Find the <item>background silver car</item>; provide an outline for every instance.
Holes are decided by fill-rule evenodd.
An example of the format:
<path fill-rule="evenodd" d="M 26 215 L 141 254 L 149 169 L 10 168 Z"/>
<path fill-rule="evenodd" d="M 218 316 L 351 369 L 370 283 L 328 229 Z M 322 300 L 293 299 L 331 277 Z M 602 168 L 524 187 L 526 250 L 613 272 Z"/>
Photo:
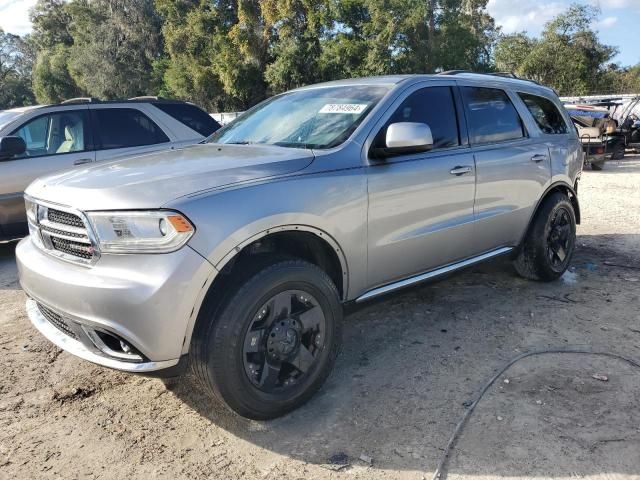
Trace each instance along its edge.
<path fill-rule="evenodd" d="M 90 99 L 75 99 L 56 105 L 28 107 L 10 110 L 0 111 L 0 145 L 7 145 L 11 142 L 2 137 L 17 136 L 23 139 L 26 145 L 26 151 L 15 155 L 4 155 L 0 151 L 0 240 L 18 238 L 27 234 L 27 226 L 22 192 L 35 178 L 53 172 L 93 162 L 107 160 L 195 143 L 212 134 L 221 126 L 205 112 L 192 104 L 149 97 L 142 97 L 127 101 L 101 102 Z"/>
<path fill-rule="evenodd" d="M 190 363 L 205 387 L 241 415 L 262 420 L 284 414 L 309 399 L 329 375 L 339 350 L 344 303 L 364 301 L 502 255 L 511 255 L 520 275 L 546 282 L 559 278 L 569 265 L 575 246 L 576 224 L 581 219 L 576 190 L 583 162 L 581 145 L 572 122 L 553 91 L 532 82 L 470 74 L 381 77 L 340 81 L 293 90 L 261 103 L 199 145 L 91 167 L 82 173 L 68 172 L 37 180 L 25 191 L 31 235 L 15 249 L 21 284 L 29 297 L 27 309 L 32 323 L 55 344 L 85 359 L 120 370 L 159 375 L 174 375 Z"/>

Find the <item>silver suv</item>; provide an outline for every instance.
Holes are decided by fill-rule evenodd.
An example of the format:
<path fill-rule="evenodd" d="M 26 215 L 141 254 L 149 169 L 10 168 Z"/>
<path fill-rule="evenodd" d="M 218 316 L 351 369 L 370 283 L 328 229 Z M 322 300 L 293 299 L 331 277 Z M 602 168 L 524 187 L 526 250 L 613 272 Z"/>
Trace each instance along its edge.
<path fill-rule="evenodd" d="M 204 139 L 220 128 L 219 124 L 206 113 L 194 105 L 183 102 L 163 100 L 155 97 L 139 97 L 128 101 L 102 102 L 87 98 L 73 99 L 58 105 L 40 106 L 0 111 L 0 241 L 24 236 L 28 232 L 23 199 L 23 190 L 39 176 L 93 162 L 108 160 L 195 143 Z"/>
<path fill-rule="evenodd" d="M 476 74 L 371 77 L 327 83 L 290 91 L 259 104 L 200 144 L 172 151 L 104 164 L 37 180 L 25 191 L 30 233 L 16 248 L 21 284 L 28 295 L 27 310 L 32 323 L 54 344 L 84 359 L 119 370 L 162 376 L 178 375 L 189 363 L 206 388 L 241 415 L 256 419 L 274 418 L 299 406 L 317 391 L 330 373 L 339 349 L 344 303 L 361 302 L 504 254 L 513 257 L 516 270 L 526 278 L 550 282 L 564 273 L 574 252 L 576 225 L 580 217 L 576 190 L 583 163 L 581 145 L 568 115 L 552 90 L 531 82 Z"/>

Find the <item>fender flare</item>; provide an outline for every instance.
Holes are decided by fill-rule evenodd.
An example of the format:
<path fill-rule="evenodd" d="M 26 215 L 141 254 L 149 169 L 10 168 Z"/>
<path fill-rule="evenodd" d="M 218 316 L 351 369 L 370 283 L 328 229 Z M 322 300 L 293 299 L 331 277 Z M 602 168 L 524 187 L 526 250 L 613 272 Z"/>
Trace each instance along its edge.
<path fill-rule="evenodd" d="M 343 285 L 343 299 L 348 298 L 348 287 L 349 271 L 347 262 L 343 250 L 335 239 L 325 231 L 308 225 L 300 224 L 289 224 L 267 228 L 252 235 L 234 247 L 214 263 L 210 261 L 214 270 L 210 277 L 205 281 L 201 288 L 191 313 L 183 341 L 182 354 L 188 354 L 195 325 L 201 309 L 208 294 L 215 281 L 219 276 L 222 270 L 248 245 L 271 234 L 283 232 L 293 232 L 298 231 L 312 233 L 322 240 L 326 241 L 333 249 L 336 253 L 342 269 Z"/>
<path fill-rule="evenodd" d="M 576 223 L 579 224 L 581 220 L 581 212 L 576 189 L 564 181 L 560 180 L 549 185 L 539 199 L 527 224 L 527 226 L 519 242 L 518 246 L 522 245 L 525 238 L 528 233 L 542 203 L 547 197 L 551 191 L 560 187 L 568 190 L 571 194 L 570 200 L 573 206 L 576 218 Z"/>
<path fill-rule="evenodd" d="M 336 253 L 341 265 L 343 281 L 343 287 L 345 299 L 348 288 L 349 269 L 347 261 L 343 251 L 338 242 L 327 232 L 312 226 L 301 224 L 287 224 L 268 228 L 252 235 L 237 245 L 218 260 L 213 266 L 219 271 L 222 271 L 236 256 L 248 245 L 271 234 L 285 232 L 305 232 L 314 234 L 320 239 L 326 241 Z"/>

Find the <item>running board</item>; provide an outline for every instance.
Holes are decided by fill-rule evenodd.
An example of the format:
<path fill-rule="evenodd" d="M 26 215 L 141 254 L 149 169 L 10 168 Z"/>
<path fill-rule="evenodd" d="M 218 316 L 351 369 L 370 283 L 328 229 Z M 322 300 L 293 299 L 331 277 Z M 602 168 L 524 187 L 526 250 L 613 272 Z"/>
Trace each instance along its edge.
<path fill-rule="evenodd" d="M 443 275 L 487 260 L 513 251 L 513 247 L 504 247 L 485 253 L 481 255 L 434 270 L 371 290 L 362 295 L 355 300 L 358 303 L 365 301 L 377 296 L 382 295 L 400 289 Z"/>

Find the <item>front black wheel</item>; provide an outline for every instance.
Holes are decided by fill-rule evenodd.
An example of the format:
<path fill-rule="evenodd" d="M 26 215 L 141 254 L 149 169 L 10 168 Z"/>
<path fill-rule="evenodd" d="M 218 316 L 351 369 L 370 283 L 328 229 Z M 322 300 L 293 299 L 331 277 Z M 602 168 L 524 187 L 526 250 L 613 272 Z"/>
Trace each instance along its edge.
<path fill-rule="evenodd" d="M 545 199 L 540 207 L 526 236 L 514 264 L 518 273 L 525 278 L 544 281 L 552 281 L 562 276 L 569 266 L 575 248 L 576 236 L 576 221 L 573 206 L 567 196 L 558 192 L 551 195 Z"/>
<path fill-rule="evenodd" d="M 212 306 L 208 311 L 209 317 L 198 320 L 203 322 L 194 338 L 194 366 L 196 374 L 211 391 L 237 413 L 248 418 L 264 420 L 280 416 L 302 405 L 319 389 L 332 370 L 340 346 L 342 323 L 342 308 L 336 287 L 326 273 L 314 265 L 300 260 L 284 260 L 268 265 L 238 285 L 221 307 Z"/>

